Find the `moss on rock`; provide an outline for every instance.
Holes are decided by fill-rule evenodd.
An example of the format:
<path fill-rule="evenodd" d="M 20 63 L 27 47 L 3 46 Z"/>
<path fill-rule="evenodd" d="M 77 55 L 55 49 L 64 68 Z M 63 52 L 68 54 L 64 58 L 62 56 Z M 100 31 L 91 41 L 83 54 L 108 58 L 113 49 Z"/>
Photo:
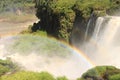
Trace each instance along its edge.
<path fill-rule="evenodd" d="M 102 16 L 106 15 L 107 11 L 109 12 L 112 8 L 116 8 L 120 7 L 117 5 L 119 5 L 119 1 L 107 0 L 35 0 L 36 4 L 36 7 L 37 11 L 36 15 L 40 20 L 40 22 L 38 23 L 40 26 L 40 28 L 36 28 L 36 30 L 33 30 L 33 32 L 39 30 L 37 29 L 41 30 L 45 30 L 48 34 L 58 38 L 59 39 L 66 40 L 64 41 L 69 41 L 70 36 L 73 28 L 74 27 L 73 25 L 75 21 L 75 18 L 78 16 L 82 18 L 84 22 L 85 20 L 86 22 L 86 24 L 89 19 L 92 13 L 98 17 L 98 16 Z M 32 26 L 35 27 L 37 26 Z"/>

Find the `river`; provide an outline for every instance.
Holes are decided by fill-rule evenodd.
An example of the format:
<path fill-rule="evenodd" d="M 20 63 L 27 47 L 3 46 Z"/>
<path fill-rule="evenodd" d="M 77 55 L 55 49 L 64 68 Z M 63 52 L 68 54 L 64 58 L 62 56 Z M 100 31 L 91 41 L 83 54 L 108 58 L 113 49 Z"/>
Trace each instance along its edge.
<path fill-rule="evenodd" d="M 33 23 L 38 21 L 38 20 L 35 16 L 34 18 L 23 22 L 16 22 L 12 21 L 14 22 L 4 19 L 1 19 L 0 17 L 0 37 L 6 36 L 15 35 L 19 33 L 24 30 L 26 30 L 29 26 L 30 25 L 34 24 Z"/>

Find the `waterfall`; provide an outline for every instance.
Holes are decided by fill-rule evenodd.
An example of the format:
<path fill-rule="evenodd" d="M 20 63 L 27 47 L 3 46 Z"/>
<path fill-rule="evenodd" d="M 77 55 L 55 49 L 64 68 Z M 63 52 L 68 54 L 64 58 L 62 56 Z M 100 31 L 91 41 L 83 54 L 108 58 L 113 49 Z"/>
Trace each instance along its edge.
<path fill-rule="evenodd" d="M 100 31 L 101 26 L 104 19 L 105 18 L 99 17 L 96 22 L 96 23 L 95 27 L 96 25 L 93 36 L 95 38 L 93 39 L 98 39 L 98 35 Z"/>
<path fill-rule="evenodd" d="M 97 43 L 100 43 L 105 45 L 109 45 L 110 46 L 111 45 L 113 40 L 118 39 L 114 37 L 118 34 L 119 34 L 120 26 L 120 17 L 112 16 L 106 16 L 104 17 L 99 17 L 97 20 L 94 32 L 92 37 L 95 38 Z"/>
<path fill-rule="evenodd" d="M 90 18 L 88 22 L 85 34 L 85 38 L 84 39 L 86 40 L 88 36 L 88 32 L 90 25 L 92 18 Z"/>
<path fill-rule="evenodd" d="M 88 36 L 89 31 L 92 21 L 92 17 L 93 19 L 94 14 L 92 13 L 89 20 L 88 21 L 86 29 L 85 34 L 84 40 L 86 41 Z"/>
<path fill-rule="evenodd" d="M 120 58 L 120 17 L 118 16 L 103 16 L 105 17 L 100 17 L 97 19 L 95 27 L 93 31 L 93 34 L 90 40 L 88 41 L 83 45 L 82 46 L 83 48 L 82 49 L 85 54 L 97 65 L 112 65 L 120 68 L 120 62 L 119 64 Z"/>
<path fill-rule="evenodd" d="M 103 41 L 101 42 L 107 43 L 109 46 L 111 44 L 113 40 L 118 39 L 114 37 L 116 36 L 114 35 L 120 34 L 118 33 L 120 29 L 120 17 L 110 17 L 110 19 L 106 26 L 106 29 L 102 37 L 103 37 Z M 114 44 L 114 43 L 113 42 L 113 44 Z"/>

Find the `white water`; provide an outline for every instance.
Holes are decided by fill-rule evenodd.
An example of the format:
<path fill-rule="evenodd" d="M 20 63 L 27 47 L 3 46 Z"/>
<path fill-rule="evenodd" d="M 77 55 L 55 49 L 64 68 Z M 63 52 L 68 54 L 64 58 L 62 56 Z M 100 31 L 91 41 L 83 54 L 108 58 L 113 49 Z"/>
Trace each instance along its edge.
<path fill-rule="evenodd" d="M 36 43 L 29 46 L 35 46 L 31 48 L 27 47 L 29 48 L 25 48 L 29 51 L 32 52 L 26 55 L 21 55 L 24 53 L 19 52 L 15 52 L 15 53 L 7 51 L 8 48 L 5 48 L 10 44 L 8 43 L 15 42 L 10 40 L 16 38 L 12 37 L 11 38 L 3 39 L 0 40 L 0 59 L 5 59 L 8 57 L 10 57 L 13 61 L 18 63 L 22 68 L 26 70 L 37 71 L 47 71 L 51 73 L 56 76 L 62 76 L 64 75 L 71 79 L 74 79 L 80 77 L 82 73 L 91 68 L 92 67 L 93 67 L 82 55 L 78 55 L 78 53 L 74 52 L 76 53 L 71 52 L 69 57 L 50 56 L 40 55 L 42 54 L 38 54 L 32 49 L 40 49 L 43 47 L 38 45 L 41 45 L 45 43 L 41 41 L 41 40 L 45 41 L 49 41 L 48 39 L 46 40 L 41 39 L 40 42 L 38 38 L 36 39 L 33 38 L 33 39 L 39 41 Z M 105 17 L 99 17 L 96 23 L 96 27 L 95 28 L 94 33 L 90 41 L 85 43 L 84 46 L 84 51 L 93 62 L 97 65 L 112 65 L 116 66 L 120 68 L 120 62 L 119 64 L 120 58 L 120 31 L 120 17 L 111 16 L 107 16 Z M 45 53 L 45 52 L 41 50 L 39 53 Z M 31 43 L 31 41 L 27 41 L 30 42 L 26 45 L 30 45 L 28 44 Z M 60 51 L 56 51 L 56 53 L 60 53 Z M 17 47 L 13 48 L 16 50 Z M 55 46 L 51 46 L 49 48 L 53 47 Z M 88 33 L 85 34 L 88 36 Z M 64 52 L 62 49 L 61 52 Z M 47 43 L 46 46 L 48 46 Z M 59 48 L 60 47 L 56 48 L 59 49 Z M 27 36 L 26 39 L 28 38 Z M 52 41 L 51 39 L 50 42 Z M 52 44 L 54 43 L 53 41 Z M 20 43 L 23 44 L 25 43 Z M 33 41 L 32 43 L 34 43 Z M 89 30 L 89 27 L 88 28 Z M 88 32 L 88 29 L 87 31 Z"/>
<path fill-rule="evenodd" d="M 103 17 L 99 17 L 97 20 L 94 32 L 92 38 L 81 47 L 85 48 L 83 50 L 93 62 L 97 65 L 112 65 L 120 68 L 120 17 L 118 16 L 107 16 Z"/>
<path fill-rule="evenodd" d="M 92 18 L 94 14 L 95 13 L 92 13 L 88 22 L 87 25 L 86 29 L 85 34 L 84 40 L 87 40 L 88 34 L 90 27 L 91 24 L 89 23 L 92 23 Z"/>
<path fill-rule="evenodd" d="M 88 36 L 88 32 L 90 25 L 92 18 L 90 18 L 90 20 L 88 22 L 85 34 L 85 36 L 84 40 L 86 40 Z"/>
<path fill-rule="evenodd" d="M 56 41 L 57 40 L 42 37 L 26 35 L 26 36 L 11 37 L 7 38 L 2 38 L 0 41 L 0 59 L 6 59 L 7 57 L 11 58 L 11 60 L 19 65 L 22 69 L 31 71 L 35 71 L 39 72 L 42 71 L 46 71 L 54 75 L 55 76 L 65 76 L 69 78 L 70 79 L 74 80 L 79 77 L 80 77 L 82 73 L 83 73 L 87 70 L 93 67 L 93 65 L 82 56 L 82 55 L 75 51 L 71 48 L 70 47 L 65 45 L 61 43 Z M 62 56 L 61 54 L 62 52 Z M 64 54 L 66 55 L 63 55 Z"/>
<path fill-rule="evenodd" d="M 96 25 L 93 36 L 95 39 L 98 39 L 98 35 L 102 24 L 104 19 L 105 18 L 99 17 L 96 22 L 96 23 L 95 27 Z"/>

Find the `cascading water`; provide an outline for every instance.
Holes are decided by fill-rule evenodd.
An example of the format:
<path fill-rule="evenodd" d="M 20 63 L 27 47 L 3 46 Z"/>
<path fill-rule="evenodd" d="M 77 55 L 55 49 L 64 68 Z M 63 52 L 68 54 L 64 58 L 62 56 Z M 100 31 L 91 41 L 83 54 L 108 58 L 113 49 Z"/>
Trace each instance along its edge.
<path fill-rule="evenodd" d="M 89 35 L 89 31 L 92 25 L 93 26 L 94 25 L 93 21 L 95 20 L 94 17 L 95 19 L 94 14 L 95 13 L 92 13 L 89 20 L 88 21 L 87 26 L 86 24 L 86 29 L 84 39 L 86 42 L 88 35 L 89 37 L 88 33 Z M 91 23 L 92 23 L 92 24 L 91 25 Z"/>
<path fill-rule="evenodd" d="M 86 40 L 88 36 L 88 29 L 89 31 L 90 24 L 92 20 L 92 18 L 90 18 L 88 22 L 85 34 L 85 36 L 84 40 Z"/>
<path fill-rule="evenodd" d="M 99 17 L 96 22 L 96 24 L 93 35 L 89 41 L 85 43 L 82 47 L 82 49 L 90 59 L 94 62 L 95 62 L 96 65 L 111 65 L 116 66 L 120 68 L 120 62 L 119 64 L 120 58 L 120 31 L 119 33 L 120 29 L 120 17 L 118 16 L 107 16 L 103 17 Z"/>
<path fill-rule="evenodd" d="M 103 22 L 104 18 L 100 17 L 99 17 L 96 22 L 96 25 L 93 36 L 95 40 L 96 39 L 97 40 L 98 39 L 98 35 L 102 24 L 104 21 Z"/>

